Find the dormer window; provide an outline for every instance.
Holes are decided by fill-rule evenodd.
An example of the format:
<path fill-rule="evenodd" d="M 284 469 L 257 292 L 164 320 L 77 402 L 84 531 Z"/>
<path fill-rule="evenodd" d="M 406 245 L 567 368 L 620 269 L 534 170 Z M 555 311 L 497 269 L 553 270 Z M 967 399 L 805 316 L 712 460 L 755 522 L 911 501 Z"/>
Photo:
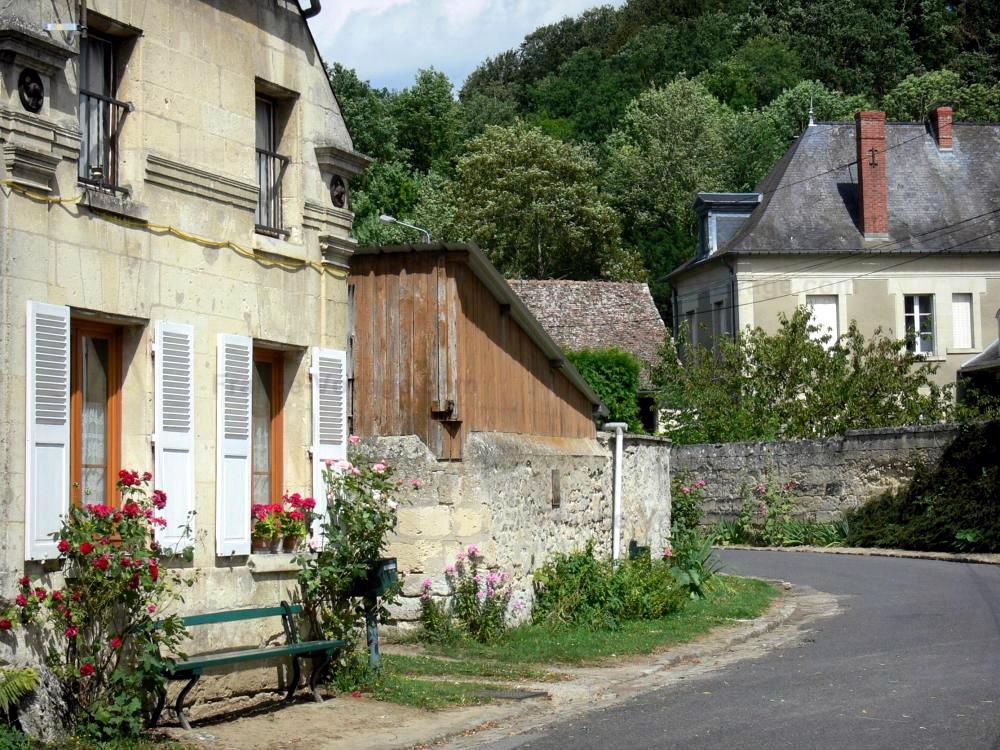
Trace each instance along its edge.
<path fill-rule="evenodd" d="M 699 244 L 698 251 L 699 257 L 708 257 L 724 247 L 736 234 L 761 200 L 761 193 L 699 193 L 695 203 L 695 209 L 699 215 Z"/>

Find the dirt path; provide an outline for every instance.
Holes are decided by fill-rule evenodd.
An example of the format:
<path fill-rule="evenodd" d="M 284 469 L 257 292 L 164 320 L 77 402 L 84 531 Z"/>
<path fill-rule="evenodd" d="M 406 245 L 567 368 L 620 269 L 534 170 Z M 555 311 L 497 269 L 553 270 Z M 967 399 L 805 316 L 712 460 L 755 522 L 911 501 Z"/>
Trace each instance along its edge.
<path fill-rule="evenodd" d="M 365 697 L 342 696 L 319 705 L 308 701 L 285 706 L 275 694 L 232 705 L 228 714 L 219 714 L 219 708 L 210 708 L 212 715 L 202 718 L 194 711 L 195 729 L 189 733 L 175 727 L 164 731 L 176 740 L 213 750 L 287 750 L 300 747 L 315 750 L 391 750 L 442 745 L 457 750 L 471 747 L 594 708 L 606 706 L 640 693 L 706 674 L 739 660 L 756 658 L 774 648 L 798 639 L 816 618 L 836 614 L 839 610 L 835 597 L 807 590 L 792 590 L 775 602 L 763 617 L 718 629 L 702 639 L 649 656 L 629 659 L 612 666 L 557 669 L 573 678 L 560 683 L 520 683 L 516 687 L 546 691 L 550 697 L 525 701 L 497 701 L 484 705 L 433 712 L 382 702 Z"/>

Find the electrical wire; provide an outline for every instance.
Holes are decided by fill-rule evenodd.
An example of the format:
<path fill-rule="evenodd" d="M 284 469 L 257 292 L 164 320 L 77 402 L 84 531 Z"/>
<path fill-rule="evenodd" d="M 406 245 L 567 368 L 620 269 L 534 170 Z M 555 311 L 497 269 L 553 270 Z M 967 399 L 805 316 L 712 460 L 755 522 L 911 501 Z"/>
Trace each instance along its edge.
<path fill-rule="evenodd" d="M 306 268 L 341 279 L 348 277 L 349 273 L 314 261 L 291 259 L 285 260 L 266 256 L 231 240 L 216 240 L 191 233 L 168 224 L 159 224 L 120 217 L 90 206 L 91 214 L 103 220 L 126 228 L 143 230 L 157 234 L 172 236 L 186 242 L 213 249 L 227 249 L 267 267 L 274 267 L 290 271 L 296 271 Z M 85 196 L 83 192 L 75 196 L 51 196 L 29 189 L 9 179 L 3 179 L 0 183 L 16 193 L 36 201 L 52 205 L 59 204 L 79 204 Z"/>

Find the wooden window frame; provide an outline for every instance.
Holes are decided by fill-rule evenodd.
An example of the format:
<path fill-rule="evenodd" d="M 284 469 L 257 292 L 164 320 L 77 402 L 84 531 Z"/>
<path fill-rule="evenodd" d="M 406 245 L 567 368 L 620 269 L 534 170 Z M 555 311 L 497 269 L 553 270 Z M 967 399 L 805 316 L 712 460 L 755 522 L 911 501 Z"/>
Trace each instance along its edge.
<path fill-rule="evenodd" d="M 106 452 L 107 471 L 105 504 L 114 507 L 118 506 L 120 498 L 117 488 L 118 475 L 121 467 L 122 405 L 123 372 L 122 368 L 123 330 L 120 326 L 88 320 L 70 319 L 71 351 L 70 379 L 71 407 L 70 456 L 71 480 L 71 503 L 79 506 L 83 501 L 82 471 L 83 401 L 82 387 L 83 353 L 82 342 L 84 337 L 108 340 L 108 382 Z M 99 498 L 92 498 L 92 502 L 98 502 Z"/>
<path fill-rule="evenodd" d="M 284 494 L 283 447 L 284 372 L 285 352 L 275 349 L 260 348 L 253 346 L 253 362 L 265 362 L 271 365 L 272 381 L 270 385 L 271 403 L 271 438 L 270 461 L 271 503 L 280 503 Z M 255 496 L 253 485 L 256 476 L 251 455 L 251 498 Z"/>

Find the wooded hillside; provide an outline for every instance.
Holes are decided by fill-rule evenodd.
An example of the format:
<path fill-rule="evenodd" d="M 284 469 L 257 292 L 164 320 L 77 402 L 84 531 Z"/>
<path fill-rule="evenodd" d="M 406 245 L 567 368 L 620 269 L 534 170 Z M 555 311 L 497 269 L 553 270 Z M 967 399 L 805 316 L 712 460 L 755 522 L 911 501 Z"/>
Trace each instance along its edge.
<path fill-rule="evenodd" d="M 663 277 L 693 253 L 695 226 L 691 205 L 696 191 L 750 191 L 806 125 L 811 100 L 818 120 L 850 119 L 859 108 L 885 108 L 890 119 L 922 121 L 935 106 L 952 105 L 957 120 L 1000 122 L 1000 13 L 992 0 L 947 3 L 940 0 L 628 0 L 621 8 L 599 7 L 532 32 L 519 47 L 487 60 L 467 78 L 457 99 L 450 80 L 436 70 L 419 70 L 411 87 L 399 92 L 376 89 L 336 63 L 329 72 L 358 149 L 379 160 L 352 188 L 357 237 L 364 245 L 416 239 L 408 230 L 378 222 L 383 212 L 429 229 L 435 239 L 477 241 L 504 273 L 512 277 L 647 280 L 663 312 L 670 293 Z"/>

